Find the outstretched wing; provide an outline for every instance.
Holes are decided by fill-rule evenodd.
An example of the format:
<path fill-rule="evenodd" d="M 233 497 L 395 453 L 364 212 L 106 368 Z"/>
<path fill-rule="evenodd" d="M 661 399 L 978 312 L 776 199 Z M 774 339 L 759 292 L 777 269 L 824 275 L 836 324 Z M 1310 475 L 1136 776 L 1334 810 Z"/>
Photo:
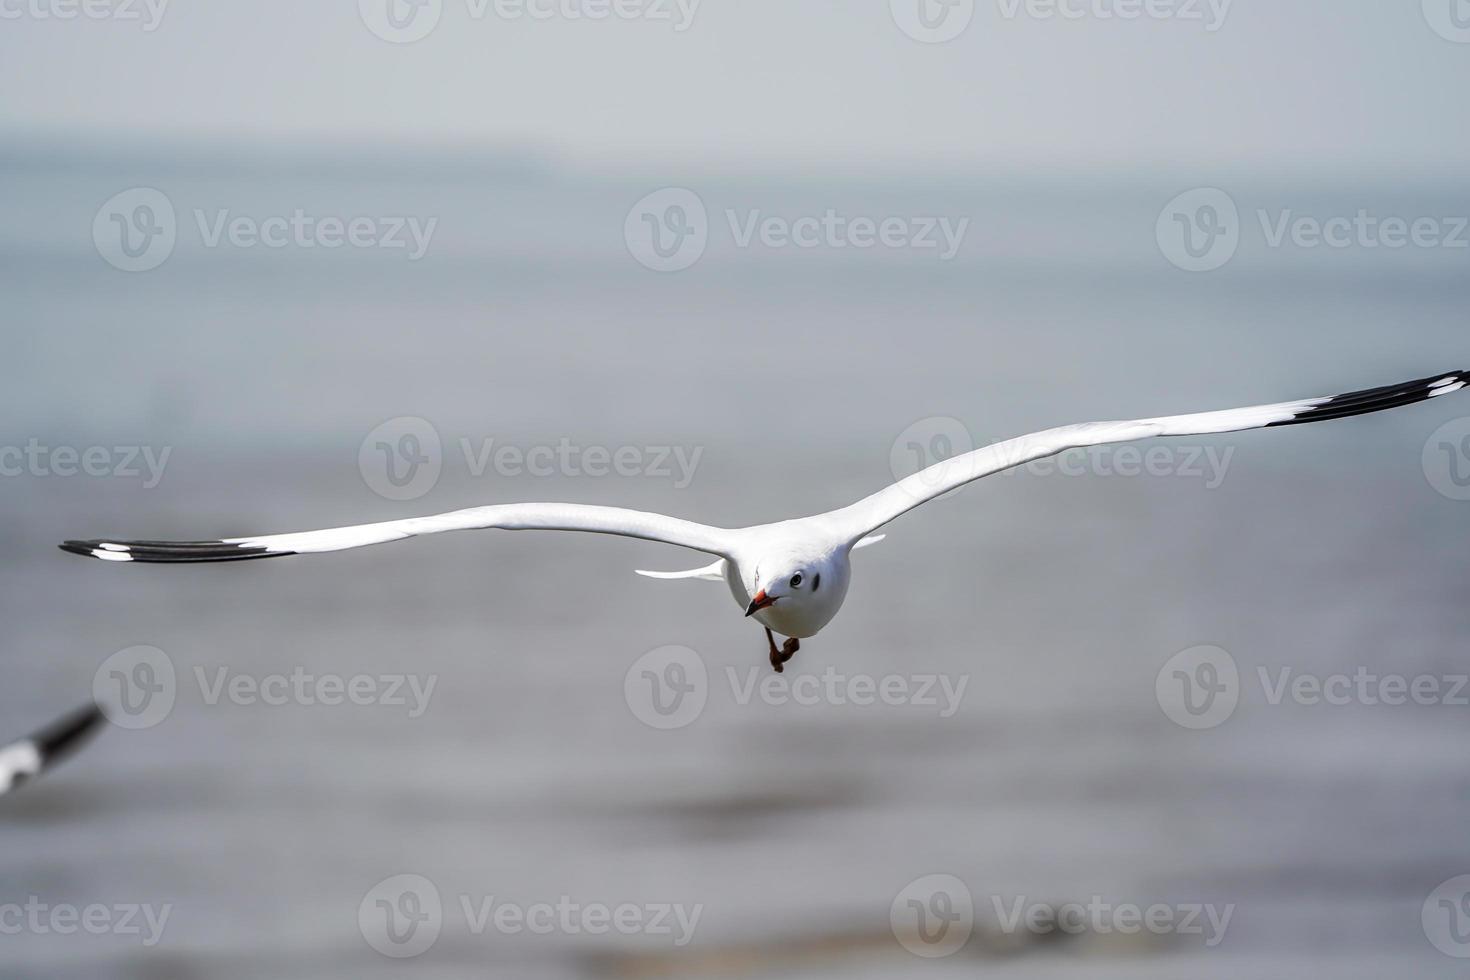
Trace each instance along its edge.
<path fill-rule="evenodd" d="M 43 729 L 0 748 L 0 795 L 7 793 L 49 768 L 76 750 L 94 734 L 104 720 L 102 711 L 94 704 L 77 710 Z"/>
<path fill-rule="evenodd" d="M 1467 387 L 1470 372 L 1454 372 L 1416 381 L 1340 395 L 1237 409 L 1139 420 L 1085 423 L 1059 427 L 1005 441 L 935 464 L 831 515 L 853 539 L 866 535 L 917 506 L 982 477 L 1075 448 L 1132 441 L 1150 437 L 1209 434 L 1306 423 L 1370 413 L 1418 402 Z"/>
<path fill-rule="evenodd" d="M 727 558 L 737 532 L 655 514 L 611 507 L 548 503 L 526 503 L 478 507 L 427 517 L 313 531 L 202 541 L 130 541 L 106 539 L 67 541 L 59 547 L 69 552 L 118 562 L 199 562 L 240 560 L 343 550 L 428 534 L 474 529 L 583 531 L 659 541 Z"/>

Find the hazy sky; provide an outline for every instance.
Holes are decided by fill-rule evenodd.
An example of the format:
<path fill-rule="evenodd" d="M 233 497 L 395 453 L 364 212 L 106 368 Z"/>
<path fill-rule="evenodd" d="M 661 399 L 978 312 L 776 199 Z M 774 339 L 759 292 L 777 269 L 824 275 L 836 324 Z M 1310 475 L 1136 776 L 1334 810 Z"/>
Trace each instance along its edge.
<path fill-rule="evenodd" d="M 962 34 L 946 43 L 924 43 L 903 32 L 899 19 L 923 34 L 916 1 L 868 0 L 426 0 L 415 20 L 408 0 L 210 0 L 85 0 L 103 19 L 59 20 L 82 0 L 0 0 L 0 124 L 8 129 L 254 137 L 354 135 L 388 139 L 526 143 L 592 161 L 688 160 L 720 165 L 860 160 L 934 166 L 979 160 L 1007 164 L 1248 164 L 1295 167 L 1453 165 L 1470 159 L 1464 94 L 1470 90 L 1470 42 L 1451 15 L 1470 26 L 1468 0 L 978 0 L 960 0 L 945 22 L 939 0 L 924 0 L 939 31 L 970 20 Z M 389 43 L 367 26 L 392 34 L 390 1 L 405 34 L 436 24 L 414 43 Z M 1136 21 L 1116 16 L 1143 9 Z"/>

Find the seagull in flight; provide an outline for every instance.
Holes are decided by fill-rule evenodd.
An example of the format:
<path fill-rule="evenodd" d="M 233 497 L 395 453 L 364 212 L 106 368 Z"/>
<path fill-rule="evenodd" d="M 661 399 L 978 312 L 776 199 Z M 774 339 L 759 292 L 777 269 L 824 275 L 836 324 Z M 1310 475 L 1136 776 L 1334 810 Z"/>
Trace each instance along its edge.
<path fill-rule="evenodd" d="M 846 507 L 818 515 L 729 530 L 658 514 L 612 507 L 561 503 L 494 504 L 431 516 L 304 532 L 198 541 L 69 540 L 60 546 L 64 551 L 112 562 L 210 562 L 269 558 L 349 549 L 442 532 L 475 529 L 583 531 L 663 542 L 715 556 L 713 564 L 680 573 L 639 572 L 652 578 L 725 581 L 738 607 L 765 627 L 771 665 L 778 673 L 800 647 L 799 640 L 816 635 L 839 612 L 851 580 L 850 552 L 883 539 L 875 532 L 908 511 L 982 477 L 1070 450 L 1161 436 L 1204 435 L 1338 419 L 1407 405 L 1458 391 L 1470 383 L 1470 372 L 1459 371 L 1416 381 L 1333 396 L 1220 411 L 1125 421 L 1104 421 L 1061 426 L 995 444 L 941 461 Z M 778 650 L 773 633 L 787 638 Z"/>
<path fill-rule="evenodd" d="M 79 748 L 94 735 L 104 719 L 104 713 L 94 704 L 90 704 L 71 713 L 43 729 L 0 748 L 0 797 L 12 791 L 28 780 L 48 769 Z"/>

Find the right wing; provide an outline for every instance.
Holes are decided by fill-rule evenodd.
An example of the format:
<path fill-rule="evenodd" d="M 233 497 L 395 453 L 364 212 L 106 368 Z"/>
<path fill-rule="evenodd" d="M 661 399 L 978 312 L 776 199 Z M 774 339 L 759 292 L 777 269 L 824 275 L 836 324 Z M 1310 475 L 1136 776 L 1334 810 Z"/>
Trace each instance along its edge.
<path fill-rule="evenodd" d="M 1058 427 L 1004 441 L 934 464 L 850 506 L 827 514 L 852 541 L 867 535 L 914 508 L 980 478 L 1072 449 L 1133 441 L 1152 437 L 1215 434 L 1339 419 L 1409 405 L 1464 389 L 1470 382 L 1470 371 L 1455 371 L 1410 382 L 1337 395 L 1235 409 L 1133 420 L 1083 423 Z"/>
<path fill-rule="evenodd" d="M 101 539 L 68 541 L 60 546 L 64 551 L 115 562 L 206 562 L 251 559 L 343 550 L 447 531 L 479 529 L 579 531 L 615 535 L 667 543 L 728 558 L 738 533 L 657 514 L 603 506 L 548 503 L 526 503 L 478 507 L 425 517 L 305 532 L 199 541 L 162 541 Z"/>

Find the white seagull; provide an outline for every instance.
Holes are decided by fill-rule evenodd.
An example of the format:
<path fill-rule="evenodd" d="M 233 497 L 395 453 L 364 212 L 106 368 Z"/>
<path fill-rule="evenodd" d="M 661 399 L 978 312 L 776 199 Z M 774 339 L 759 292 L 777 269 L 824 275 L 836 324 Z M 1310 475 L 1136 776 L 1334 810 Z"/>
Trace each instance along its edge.
<path fill-rule="evenodd" d="M 102 711 L 94 703 L 75 711 L 43 729 L 0 748 L 0 796 L 10 792 L 54 765 L 83 745 L 99 728 L 104 718 Z"/>
<path fill-rule="evenodd" d="M 873 533 L 911 509 L 979 478 L 1072 449 L 1165 436 L 1203 435 L 1337 419 L 1411 404 L 1466 388 L 1470 372 L 1460 371 L 1412 382 L 1334 396 L 1221 411 L 1127 421 L 1091 422 L 1054 428 L 998 443 L 937 463 L 851 505 L 819 515 L 736 529 L 719 528 L 658 514 L 604 506 L 557 503 L 499 504 L 424 517 L 305 532 L 188 542 L 96 540 L 68 541 L 59 547 L 73 553 L 114 562 L 185 562 L 241 560 L 343 550 L 447 531 L 478 529 L 585 531 L 663 542 L 716 556 L 715 563 L 691 571 L 668 573 L 639 572 L 652 578 L 724 580 L 739 607 L 765 627 L 771 663 L 778 673 L 799 648 L 799 639 L 815 636 L 838 613 L 850 584 L 850 552 L 882 539 Z M 778 650 L 773 631 L 787 638 Z"/>

